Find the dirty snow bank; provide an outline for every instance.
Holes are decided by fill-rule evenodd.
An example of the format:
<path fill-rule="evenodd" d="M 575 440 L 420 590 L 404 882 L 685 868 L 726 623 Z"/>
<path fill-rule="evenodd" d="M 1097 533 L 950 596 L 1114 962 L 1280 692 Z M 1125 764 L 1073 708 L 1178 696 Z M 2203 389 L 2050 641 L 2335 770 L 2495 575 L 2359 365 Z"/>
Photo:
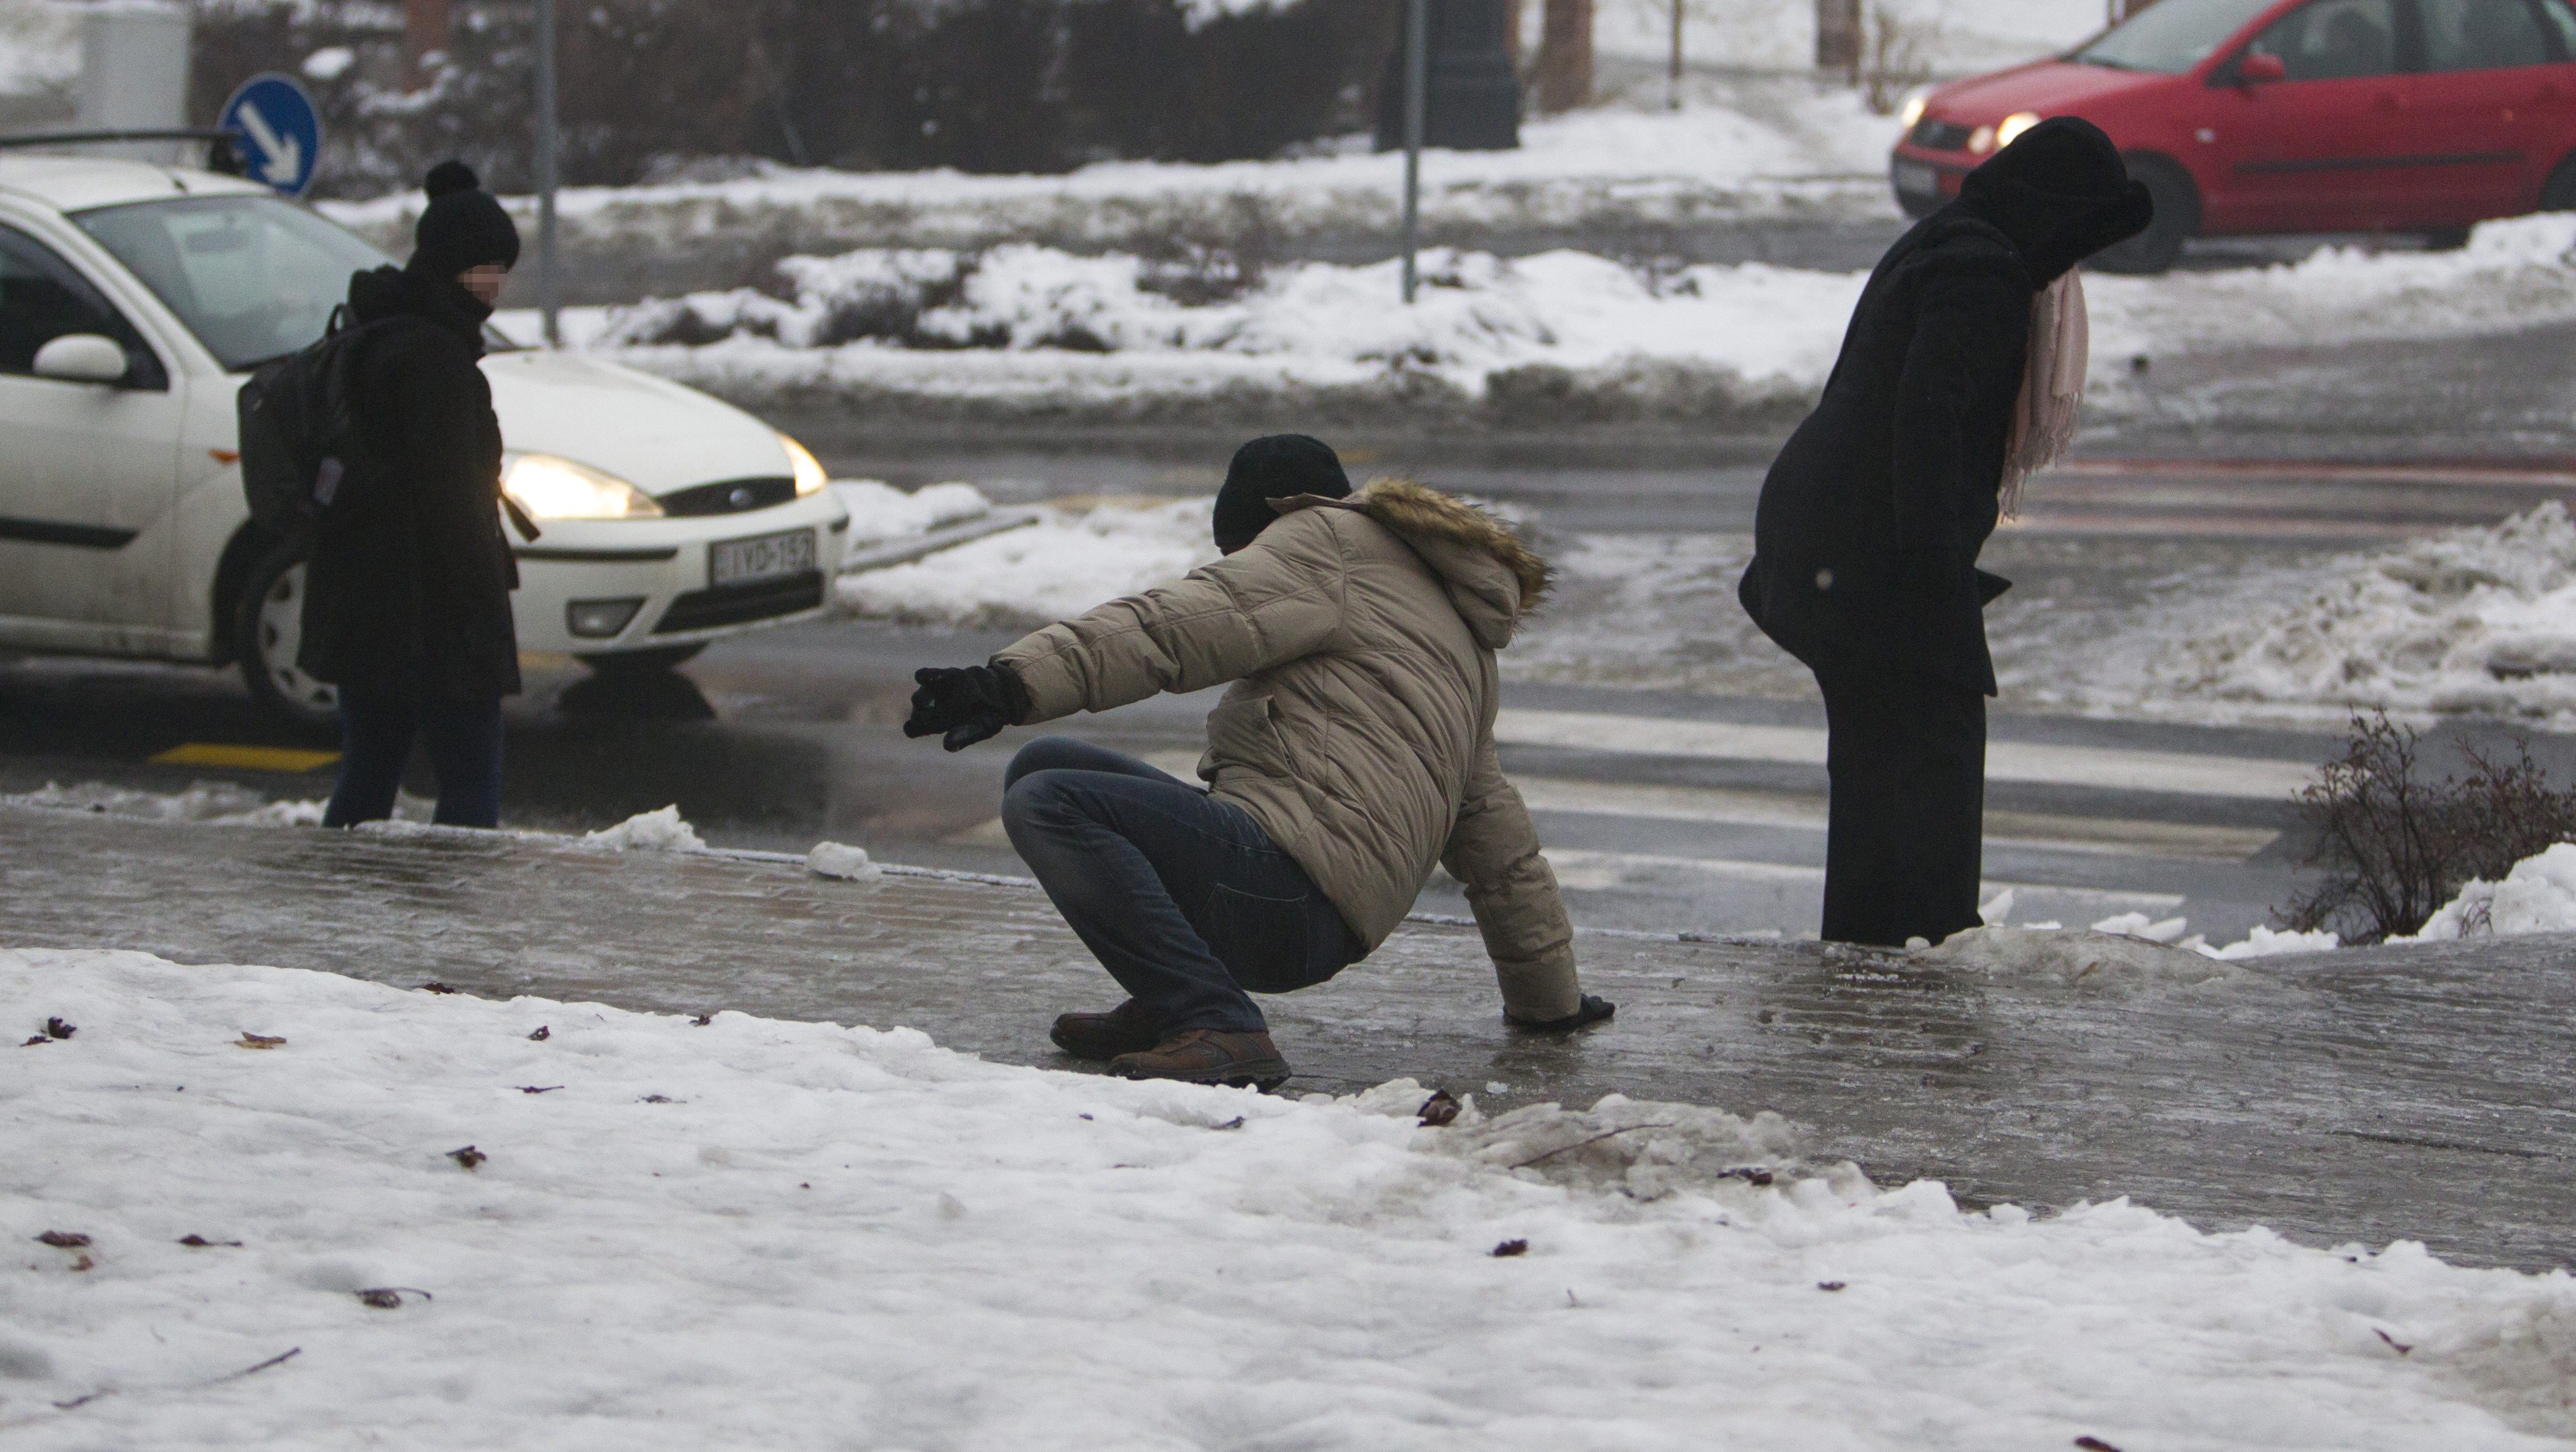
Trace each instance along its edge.
<path fill-rule="evenodd" d="M 1778 1122 L 1613 1099 L 1577 1116 L 1547 1105 L 1445 1130 L 1417 1127 L 1418 1086 L 1323 1103 L 995 1066 L 939 1050 L 920 1034 L 718 1015 L 708 1025 L 575 1003 L 438 997 L 302 971 L 172 965 L 137 953 L 0 952 L 0 1021 L 23 1033 L 60 1017 L 74 1036 L 18 1049 L 0 1089 L 13 1134 L 0 1185 L 9 1313 L 0 1338 L 0 1425 L 21 1448 L 615 1445 L 623 1448 L 1271 1444 L 1387 1448 L 1675 1448 L 1758 1443 L 1871 1448 L 2109 1445 L 2285 1449 L 2536 1448 L 2575 1428 L 2576 1280 L 2449 1267 L 2407 1241 L 2377 1253 L 2305 1250 L 2261 1231 L 2212 1236 L 2121 1201 L 2038 1220 L 2011 1206 L 1965 1214 L 1932 1182 L 1880 1193 L 1846 1170 L 1803 1174 Z"/>
<path fill-rule="evenodd" d="M 843 577 L 837 586 L 842 605 L 861 615 L 964 629 L 1033 629 L 1123 596 L 1170 584 L 1219 556 L 1211 536 L 1212 499 L 1109 499 L 1053 503 L 1040 508 L 1038 523 L 946 550 L 909 564 Z"/>
<path fill-rule="evenodd" d="M 2152 668 L 2152 686 L 2161 693 L 2200 701 L 2305 707 L 2315 714 L 2339 714 L 2349 708 L 2492 714 L 2536 720 L 2561 728 L 2576 723 L 2576 524 L 2563 505 L 2552 501 L 2495 526 L 2461 528 L 2339 563 L 2319 586 L 2286 608 L 2240 615 L 2232 624 L 2174 642 Z"/>
<path fill-rule="evenodd" d="M 1229 390 L 1441 390 L 1462 401 L 1577 410 L 1614 407 L 1660 415 L 1795 409 L 1821 388 L 1866 275 L 1799 270 L 1757 263 L 1643 269 L 1589 253 L 1557 251 L 1513 259 L 1460 249 L 1429 252 L 1418 305 L 1396 308 L 1399 264 L 1292 263 L 1246 278 L 1221 259 L 1178 264 L 1013 243 L 979 252 L 871 249 L 781 263 L 791 300 L 744 288 L 612 310 L 590 345 L 654 372 L 744 399 L 880 392 L 1030 404 L 1208 397 Z M 2377 255 L 2331 248 L 2292 265 L 2151 278 L 2089 278 L 2100 408 L 2126 407 L 2132 359 L 2249 346 L 2293 346 L 2502 331 L 2576 318 L 2576 280 L 2564 258 L 2576 240 L 2576 215 L 2488 223 L 2457 253 Z"/>
<path fill-rule="evenodd" d="M 855 545 L 874 544 L 915 535 L 980 518 L 991 511 L 990 500 L 971 484 L 956 482 L 933 484 L 908 492 L 875 480 L 837 480 L 832 486 L 835 495 L 851 512 L 849 543 Z"/>

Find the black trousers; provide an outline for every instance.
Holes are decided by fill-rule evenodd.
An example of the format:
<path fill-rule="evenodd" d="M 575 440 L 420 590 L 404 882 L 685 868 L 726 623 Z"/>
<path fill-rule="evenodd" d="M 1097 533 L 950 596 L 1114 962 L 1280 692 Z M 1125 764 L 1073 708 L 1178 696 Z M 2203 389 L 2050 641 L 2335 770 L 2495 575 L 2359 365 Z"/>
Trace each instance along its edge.
<path fill-rule="evenodd" d="M 1827 860 L 1821 935 L 1826 940 L 1899 947 L 1915 936 L 1937 943 L 1949 935 L 1979 925 L 1986 702 L 1977 690 L 1920 673 L 1858 663 L 1813 665 L 1827 707 L 1830 791 Z"/>

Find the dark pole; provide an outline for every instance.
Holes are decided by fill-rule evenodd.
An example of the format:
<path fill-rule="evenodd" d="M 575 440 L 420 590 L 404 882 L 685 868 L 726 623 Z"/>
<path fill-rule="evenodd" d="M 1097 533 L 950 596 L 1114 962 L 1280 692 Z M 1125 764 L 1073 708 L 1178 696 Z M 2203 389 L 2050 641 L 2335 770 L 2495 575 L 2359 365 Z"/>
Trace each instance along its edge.
<path fill-rule="evenodd" d="M 1402 300 L 1407 306 L 1415 302 L 1418 279 L 1416 255 L 1418 245 L 1420 164 L 1427 108 L 1428 0 L 1407 0 L 1404 117 L 1404 140 L 1406 155 L 1403 212 L 1403 247 Z"/>
<path fill-rule="evenodd" d="M 1678 111 L 1681 107 L 1681 88 L 1684 65 L 1684 25 L 1685 11 L 1684 0 L 1672 0 L 1669 68 L 1668 75 L 1668 110 Z"/>
<path fill-rule="evenodd" d="M 546 345 L 555 348 L 561 345 L 557 202 L 560 139 L 558 118 L 556 9 L 554 0 L 536 0 L 537 26 L 537 140 L 536 177 L 539 194 L 539 299 Z"/>

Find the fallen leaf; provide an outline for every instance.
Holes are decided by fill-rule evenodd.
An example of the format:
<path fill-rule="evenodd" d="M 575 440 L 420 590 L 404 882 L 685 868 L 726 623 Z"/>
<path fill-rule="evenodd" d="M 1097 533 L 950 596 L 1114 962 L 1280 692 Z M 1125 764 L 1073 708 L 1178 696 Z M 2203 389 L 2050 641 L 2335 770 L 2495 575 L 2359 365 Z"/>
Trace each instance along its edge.
<path fill-rule="evenodd" d="M 461 991 L 441 981 L 434 980 L 420 986 L 420 991 L 440 995 L 456 994 Z"/>
<path fill-rule="evenodd" d="M 2087 1435 L 2076 1438 L 2073 1445 L 2088 1452 L 2121 1452 L 2119 1449 L 2100 1439 Z"/>
<path fill-rule="evenodd" d="M 1817 1283 L 1818 1290 L 1826 1292 L 1839 1292 L 1846 1289 L 1846 1283 L 1842 1281 L 1824 1281 Z"/>
<path fill-rule="evenodd" d="M 405 1293 L 419 1296 L 426 1300 L 435 1298 L 429 1292 L 415 1288 L 377 1287 L 358 1290 L 353 1293 L 362 1304 L 376 1309 L 399 1309 L 404 1303 L 402 1298 Z"/>
<path fill-rule="evenodd" d="M 711 1012 L 697 1015 L 691 1021 L 694 1026 L 710 1026 L 713 1016 Z"/>
<path fill-rule="evenodd" d="M 541 1025 L 527 1036 L 531 1041 L 543 1042 L 550 1038 L 550 1030 L 548 1026 Z"/>
<path fill-rule="evenodd" d="M 270 1050 L 286 1044 L 287 1038 L 280 1036 L 269 1036 L 243 1031 L 235 1046 L 247 1049 L 260 1050 Z"/>
<path fill-rule="evenodd" d="M 2398 1342 L 2383 1329 L 2373 1328 L 2380 1339 L 2402 1356 L 2409 1354 L 2415 1348 L 2410 1344 Z"/>
<path fill-rule="evenodd" d="M 1768 1186 L 1774 1183 L 1774 1175 L 1766 1168 L 1757 1166 L 1733 1168 L 1724 1172 L 1725 1177 L 1739 1178 L 1754 1186 Z"/>
<path fill-rule="evenodd" d="M 674 1102 L 670 1097 L 656 1093 L 643 1096 L 639 1102 L 654 1104 L 666 1104 Z"/>
<path fill-rule="evenodd" d="M 567 1086 L 560 1085 L 550 1086 L 523 1086 L 518 1086 L 520 1092 L 529 1095 L 537 1095 L 562 1089 Z"/>
<path fill-rule="evenodd" d="M 1526 1254 L 1530 1246 L 1526 1239 L 1517 1238 L 1501 1241 L 1489 1253 L 1492 1258 L 1507 1258 L 1520 1256 Z"/>
<path fill-rule="evenodd" d="M 198 1234 L 193 1233 L 180 1239 L 176 1243 L 182 1246 L 192 1248 L 210 1248 L 221 1247 L 240 1248 L 244 1243 L 238 1240 L 224 1241 L 211 1241 Z"/>
<path fill-rule="evenodd" d="M 1443 1127 L 1455 1122 L 1462 1110 L 1461 1102 L 1445 1090 L 1440 1090 L 1431 1095 L 1419 1109 L 1419 1124 L 1428 1127 Z"/>
<path fill-rule="evenodd" d="M 466 1169 L 471 1170 L 489 1157 L 470 1144 L 464 1147 L 448 1152 L 448 1157 L 455 1160 Z"/>
<path fill-rule="evenodd" d="M 56 1040 L 68 1040 L 77 1032 L 77 1026 L 71 1024 L 59 1017 L 49 1017 L 44 1026 L 44 1033 L 48 1038 Z"/>
<path fill-rule="evenodd" d="M 86 1253 L 82 1253 L 77 1256 L 74 1264 L 70 1268 L 73 1273 L 86 1272 L 94 1268 L 95 1263 L 91 1256 Z"/>
<path fill-rule="evenodd" d="M 83 1233 L 48 1230 L 33 1238 L 38 1242 L 52 1247 L 64 1249 L 76 1249 L 92 1245 L 91 1237 Z"/>
<path fill-rule="evenodd" d="M 22 1043 L 21 1047 L 43 1046 L 53 1041 L 40 1034 L 29 1038 Z"/>
<path fill-rule="evenodd" d="M 1247 1123 L 1243 1116 L 1238 1115 L 1230 1120 L 1212 1127 L 1221 1131 L 1228 1131 L 1241 1129 Z"/>

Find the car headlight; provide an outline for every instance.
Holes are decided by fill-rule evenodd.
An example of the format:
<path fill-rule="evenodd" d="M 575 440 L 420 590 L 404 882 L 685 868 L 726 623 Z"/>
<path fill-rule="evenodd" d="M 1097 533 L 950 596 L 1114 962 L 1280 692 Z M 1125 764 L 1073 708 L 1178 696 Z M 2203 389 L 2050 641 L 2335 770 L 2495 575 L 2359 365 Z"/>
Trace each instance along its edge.
<path fill-rule="evenodd" d="M 653 499 L 625 481 L 576 462 L 545 454 L 506 455 L 502 489 L 533 518 L 543 520 L 661 518 L 663 511 Z"/>
<path fill-rule="evenodd" d="M 779 439 L 791 463 L 796 495 L 801 497 L 821 492 L 829 483 L 828 473 L 818 459 L 795 439 L 781 433 Z"/>
<path fill-rule="evenodd" d="M 1967 143 L 1968 150 L 1973 154 L 1982 156 L 1994 150 L 1996 128 L 1991 125 L 1981 125 L 1972 132 Z"/>
<path fill-rule="evenodd" d="M 1927 108 L 1930 93 L 1928 88 L 1917 88 L 1906 96 L 1899 113 L 1900 124 L 1903 129 L 1909 132 L 1921 121 Z"/>
<path fill-rule="evenodd" d="M 2010 145 L 2022 135 L 2042 120 L 2038 114 L 2025 111 L 2008 116 L 1996 126 L 1994 134 L 1994 145 L 1999 150 Z"/>

